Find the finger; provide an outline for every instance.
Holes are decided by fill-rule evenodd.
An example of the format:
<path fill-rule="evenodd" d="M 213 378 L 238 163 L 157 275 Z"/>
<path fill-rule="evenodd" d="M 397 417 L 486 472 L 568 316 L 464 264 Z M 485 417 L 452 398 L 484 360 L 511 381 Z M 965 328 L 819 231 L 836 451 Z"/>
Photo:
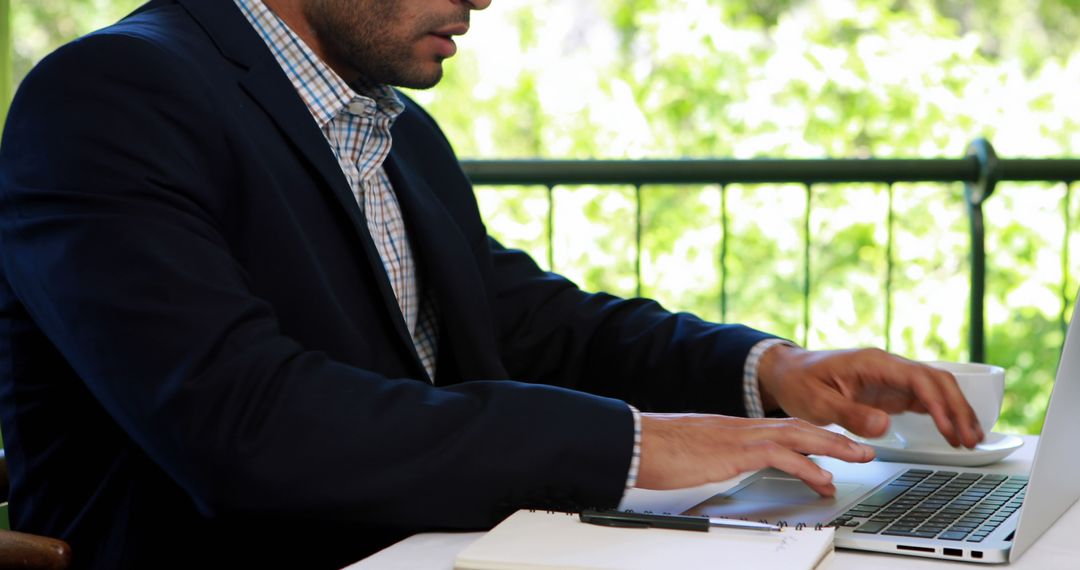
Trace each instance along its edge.
<path fill-rule="evenodd" d="M 753 431 L 748 441 L 772 441 L 788 449 L 801 453 L 827 456 L 850 462 L 866 462 L 874 459 L 874 452 L 872 448 L 854 441 L 842 435 L 810 424 L 800 419 L 790 419 L 781 424 L 760 427 Z"/>
<path fill-rule="evenodd" d="M 806 405 L 807 418 L 817 425 L 838 424 L 851 432 L 864 437 L 878 437 L 884 434 L 889 424 L 888 412 L 876 407 L 859 401 L 853 400 L 841 393 L 829 391 L 820 391 L 812 395 L 813 401 Z M 904 408 L 899 408 L 895 411 L 900 411 Z"/>
<path fill-rule="evenodd" d="M 919 401 L 913 398 L 911 402 L 905 411 L 915 412 L 916 413 L 927 414 L 929 413 L 926 407 Z"/>
<path fill-rule="evenodd" d="M 976 416 L 960 390 L 953 376 L 948 372 L 891 355 L 887 355 L 900 365 L 891 367 L 891 373 L 884 375 L 885 383 L 899 389 L 905 389 L 912 393 L 917 401 L 908 407 L 912 411 L 929 413 L 937 428 L 952 446 L 965 445 L 972 448 L 982 439 Z"/>
<path fill-rule="evenodd" d="M 739 462 L 739 469 L 744 472 L 771 467 L 781 470 L 801 480 L 822 497 L 831 497 L 835 495 L 836 488 L 832 483 L 832 474 L 818 466 L 812 461 L 806 457 L 772 441 L 762 441 L 747 444 Z"/>
<path fill-rule="evenodd" d="M 954 422 L 952 409 L 955 405 L 946 381 L 935 377 L 932 373 L 923 372 L 912 379 L 912 391 L 930 415 L 939 431 L 952 446 L 958 446 L 962 444 L 960 432 Z"/>
<path fill-rule="evenodd" d="M 973 409 L 967 401 L 953 375 L 945 371 L 931 369 L 937 378 L 938 383 L 944 394 L 952 422 L 959 430 L 959 437 L 965 446 L 971 448 L 975 447 L 983 438 L 982 430 L 977 417 Z"/>
<path fill-rule="evenodd" d="M 837 423 L 853 433 L 865 437 L 879 437 L 884 434 L 889 424 L 888 414 L 880 409 L 833 395 L 827 395 L 826 399 L 830 407 Z"/>

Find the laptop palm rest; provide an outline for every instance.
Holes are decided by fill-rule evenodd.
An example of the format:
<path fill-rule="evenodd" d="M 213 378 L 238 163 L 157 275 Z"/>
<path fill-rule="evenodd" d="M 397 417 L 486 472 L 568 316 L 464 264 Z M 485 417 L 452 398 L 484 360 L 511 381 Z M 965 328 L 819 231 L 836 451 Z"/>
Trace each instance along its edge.
<path fill-rule="evenodd" d="M 823 498 L 799 480 L 777 470 L 770 469 L 758 473 L 729 491 L 714 496 L 688 511 L 689 514 L 753 520 L 784 521 L 792 525 L 801 523 L 809 525 L 826 524 L 889 477 L 882 473 L 866 474 L 871 476 L 837 477 L 835 482 L 836 492 L 835 497 Z M 887 469 L 890 474 L 894 469 Z"/>

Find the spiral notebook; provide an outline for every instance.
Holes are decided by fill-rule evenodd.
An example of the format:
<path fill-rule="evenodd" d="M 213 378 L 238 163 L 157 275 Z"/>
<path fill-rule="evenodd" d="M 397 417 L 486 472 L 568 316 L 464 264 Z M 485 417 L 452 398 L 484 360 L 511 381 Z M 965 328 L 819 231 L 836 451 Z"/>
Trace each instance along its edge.
<path fill-rule="evenodd" d="M 759 570 L 812 570 L 826 567 L 832 556 L 834 529 L 830 527 L 795 529 L 790 527 L 778 532 L 713 528 L 708 533 L 654 528 L 613 528 L 582 523 L 574 513 L 520 510 L 461 552 L 455 560 L 455 570 L 572 570 L 589 570 L 600 569 L 621 570 L 748 568 Z"/>

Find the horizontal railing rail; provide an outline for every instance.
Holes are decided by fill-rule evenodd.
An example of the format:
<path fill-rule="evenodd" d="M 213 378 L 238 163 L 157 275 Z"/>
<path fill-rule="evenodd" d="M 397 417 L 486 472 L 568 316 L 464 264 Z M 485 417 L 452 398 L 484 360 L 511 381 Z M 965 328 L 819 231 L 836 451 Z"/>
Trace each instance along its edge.
<path fill-rule="evenodd" d="M 473 183 L 479 185 L 552 185 L 585 184 L 609 185 L 751 183 L 940 182 L 977 182 L 982 166 L 977 157 L 958 159 L 754 159 L 746 160 L 724 159 L 648 160 L 464 160 L 463 165 Z M 1071 182 L 1080 179 L 1080 159 L 999 159 L 997 173 L 999 180 L 1018 181 L 1056 181 Z"/>
<path fill-rule="evenodd" d="M 1001 181 L 1038 181 L 1063 183 L 1067 187 L 1080 179 L 1080 159 L 999 159 L 988 141 L 979 138 L 969 146 L 966 157 L 954 159 L 793 159 L 579 160 L 466 160 L 461 162 L 471 181 L 478 186 L 545 186 L 548 190 L 548 267 L 554 267 L 553 242 L 553 188 L 560 185 L 628 185 L 636 188 L 635 263 L 637 293 L 641 293 L 641 237 L 642 233 L 641 186 L 662 184 L 671 185 L 733 184 L 794 183 L 804 185 L 807 196 L 804 224 L 803 291 L 803 324 L 804 338 L 809 329 L 810 299 L 810 214 L 812 191 L 814 184 L 857 183 L 883 183 L 889 186 L 889 213 L 886 250 L 887 260 L 886 293 L 891 299 L 893 235 L 892 184 L 912 182 L 964 183 L 971 246 L 970 253 L 969 357 L 973 361 L 985 361 L 985 308 L 986 257 L 983 205 Z M 720 247 L 721 269 L 721 316 L 726 317 L 726 299 L 727 213 L 724 201 L 721 214 L 724 227 Z M 885 327 L 890 330 L 892 301 L 886 303 Z M 1063 290 L 1063 297 L 1072 293 Z"/>

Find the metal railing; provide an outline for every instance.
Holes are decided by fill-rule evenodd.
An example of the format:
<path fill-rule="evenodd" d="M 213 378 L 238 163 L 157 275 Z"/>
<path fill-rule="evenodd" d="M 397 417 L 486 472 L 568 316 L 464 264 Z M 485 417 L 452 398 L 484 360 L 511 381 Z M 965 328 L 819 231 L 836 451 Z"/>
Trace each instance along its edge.
<path fill-rule="evenodd" d="M 466 173 L 476 186 L 546 186 L 548 205 L 547 217 L 548 265 L 554 268 L 554 188 L 559 185 L 629 185 L 635 188 L 635 277 L 639 296 L 641 292 L 642 224 L 641 187 L 650 184 L 694 185 L 711 184 L 720 185 L 722 234 L 720 246 L 722 316 L 726 314 L 727 292 L 727 208 L 723 193 L 724 185 L 740 183 L 796 183 L 805 186 L 806 206 L 803 227 L 803 332 L 809 331 L 811 282 L 810 259 L 811 228 L 810 217 L 814 185 L 859 182 L 887 184 L 889 205 L 886 244 L 887 267 L 885 279 L 886 303 L 885 329 L 890 330 L 893 257 L 893 184 L 909 182 L 964 183 L 970 238 L 970 261 L 969 356 L 972 361 L 985 361 L 985 305 L 986 257 L 983 206 L 1000 181 L 1038 181 L 1063 183 L 1067 188 L 1080 179 L 1080 159 L 999 159 L 988 141 L 979 139 L 970 144 L 966 157 L 957 159 L 878 159 L 754 160 L 715 159 L 699 160 L 462 160 Z M 1062 290 L 1064 304 L 1069 304 L 1071 292 Z M 1070 218 L 1066 215 L 1067 232 Z M 1064 257 L 1068 256 L 1066 241 Z"/>

